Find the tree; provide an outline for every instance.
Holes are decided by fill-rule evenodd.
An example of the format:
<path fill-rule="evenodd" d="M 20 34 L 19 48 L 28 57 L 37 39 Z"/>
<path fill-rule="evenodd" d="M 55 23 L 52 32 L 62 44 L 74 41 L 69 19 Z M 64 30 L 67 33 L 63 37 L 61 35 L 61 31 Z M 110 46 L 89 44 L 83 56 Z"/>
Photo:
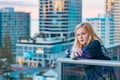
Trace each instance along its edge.
<path fill-rule="evenodd" d="M 2 63 L 4 62 L 0 60 L 0 64 L 3 64 L 1 65 L 0 66 L 0 67 L 4 66 L 4 68 L 3 72 L 7 71 L 8 69 L 9 71 L 10 65 L 14 63 L 14 54 L 12 54 L 12 49 L 10 36 L 7 34 L 3 37 L 3 47 L 0 47 L 0 59 L 4 59 L 5 57 L 6 61 L 7 62 Z"/>
<path fill-rule="evenodd" d="M 11 39 L 9 35 L 10 34 L 6 34 L 4 38 L 3 37 L 3 41 L 4 45 L 3 48 L 4 58 L 5 56 L 8 60 L 9 65 L 10 64 L 14 63 L 14 53 L 13 55 L 12 50 Z"/>
<path fill-rule="evenodd" d="M 3 38 L 3 45 L 4 46 L 0 47 L 0 67 L 2 75 L 1 73 L 2 76 L 4 73 L 11 72 L 10 67 L 10 65 L 14 63 L 14 54 L 12 52 L 11 39 L 9 35 L 7 33 Z M 10 77 L 8 76 L 3 76 L 7 79 Z"/>

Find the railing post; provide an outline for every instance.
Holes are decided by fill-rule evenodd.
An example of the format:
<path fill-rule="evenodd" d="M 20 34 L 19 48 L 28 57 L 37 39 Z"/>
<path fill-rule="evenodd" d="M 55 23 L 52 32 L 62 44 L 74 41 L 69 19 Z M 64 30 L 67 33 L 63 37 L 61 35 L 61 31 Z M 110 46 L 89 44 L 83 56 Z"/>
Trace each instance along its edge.
<path fill-rule="evenodd" d="M 120 60 L 120 49 L 119 51 L 120 48 L 118 46 L 117 51 L 117 60 Z"/>
<path fill-rule="evenodd" d="M 62 68 L 62 63 L 59 61 L 57 61 L 58 63 L 57 67 L 58 65 L 57 69 L 58 73 L 58 80 L 63 80 L 60 78 L 62 78 L 61 74 L 62 76 L 61 72 Z"/>

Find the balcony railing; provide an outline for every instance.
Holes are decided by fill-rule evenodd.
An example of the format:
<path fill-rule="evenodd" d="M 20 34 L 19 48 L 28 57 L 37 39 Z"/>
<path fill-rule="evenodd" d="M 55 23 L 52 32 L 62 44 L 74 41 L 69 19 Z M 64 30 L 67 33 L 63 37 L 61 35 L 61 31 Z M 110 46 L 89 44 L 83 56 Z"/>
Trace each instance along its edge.
<path fill-rule="evenodd" d="M 114 80 L 120 80 L 120 76 L 119 78 L 120 74 L 120 61 L 116 61 L 104 60 L 100 60 L 86 59 L 77 60 L 73 60 L 66 58 L 59 58 L 58 61 L 58 68 L 57 66 L 58 72 L 58 80 L 88 80 L 87 77 L 87 75 L 84 68 L 86 67 L 84 66 L 101 66 L 108 67 L 112 67 L 112 69 L 114 69 L 116 77 L 116 79 L 111 79 Z M 95 79 L 98 80 L 109 80 L 110 75 L 107 79 Z"/>

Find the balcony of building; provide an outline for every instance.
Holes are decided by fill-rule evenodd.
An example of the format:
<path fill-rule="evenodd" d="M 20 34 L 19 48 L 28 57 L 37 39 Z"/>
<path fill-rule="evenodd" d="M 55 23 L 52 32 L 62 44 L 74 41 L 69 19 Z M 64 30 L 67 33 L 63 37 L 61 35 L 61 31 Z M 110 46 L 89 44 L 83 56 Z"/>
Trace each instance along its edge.
<path fill-rule="evenodd" d="M 63 37 L 54 37 L 42 38 L 40 37 L 36 38 L 36 43 L 55 43 L 60 42 L 73 40 L 75 38 L 71 37 L 73 38 L 69 38 L 67 39 L 66 37 L 62 36 Z"/>
<path fill-rule="evenodd" d="M 113 61 L 107 60 L 96 60 L 88 59 L 74 60 L 66 58 L 59 58 L 58 61 L 58 68 L 57 66 L 58 72 L 58 80 L 116 80 L 120 80 L 120 61 L 115 61 L 111 60 Z M 105 78 L 100 78 L 101 74 L 102 72 L 102 74 L 106 72 L 97 71 L 94 71 L 94 73 L 92 73 L 94 69 L 95 70 L 100 70 L 97 68 L 102 68 L 100 67 L 105 67 L 110 70 L 109 75 Z M 88 79 L 89 78 L 86 78 L 90 76 L 87 74 L 93 74 L 91 75 L 95 78 L 94 79 L 91 77 Z M 114 78 L 113 73 L 114 71 L 116 78 L 116 79 Z M 98 69 L 92 68 L 92 69 L 89 67 L 95 67 Z M 111 71 L 114 70 L 113 72 Z M 111 79 L 109 78 L 112 77 Z M 105 74 L 104 76 L 106 76 Z M 107 70 L 106 71 L 107 73 Z M 89 73 L 88 72 L 89 70 Z"/>

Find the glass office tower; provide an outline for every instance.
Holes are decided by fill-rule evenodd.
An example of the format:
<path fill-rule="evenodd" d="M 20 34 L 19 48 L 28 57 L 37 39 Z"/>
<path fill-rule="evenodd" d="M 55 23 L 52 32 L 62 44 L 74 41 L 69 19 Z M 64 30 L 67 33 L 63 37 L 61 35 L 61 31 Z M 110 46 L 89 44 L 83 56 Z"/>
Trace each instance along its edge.
<path fill-rule="evenodd" d="M 13 53 L 15 54 L 16 48 L 16 44 L 18 39 L 21 38 L 26 37 L 30 37 L 30 14 L 28 13 L 22 12 L 18 12 L 14 11 L 14 8 L 10 7 L 7 7 L 0 9 L 0 47 L 2 47 L 6 44 L 2 44 L 4 43 L 3 38 L 6 36 L 4 35 L 9 35 L 11 40 L 11 45 Z"/>
<path fill-rule="evenodd" d="M 80 23 L 81 23 L 82 17 L 82 0 L 40 0 L 39 3 L 40 4 L 39 9 L 39 29 L 40 33 L 39 37 L 43 39 L 40 39 L 40 43 L 44 44 L 45 45 L 51 45 L 52 47 L 53 48 L 49 49 L 50 53 L 57 53 L 61 52 L 65 50 L 69 47 L 71 47 L 72 44 L 74 40 L 74 30 L 77 24 Z"/>

